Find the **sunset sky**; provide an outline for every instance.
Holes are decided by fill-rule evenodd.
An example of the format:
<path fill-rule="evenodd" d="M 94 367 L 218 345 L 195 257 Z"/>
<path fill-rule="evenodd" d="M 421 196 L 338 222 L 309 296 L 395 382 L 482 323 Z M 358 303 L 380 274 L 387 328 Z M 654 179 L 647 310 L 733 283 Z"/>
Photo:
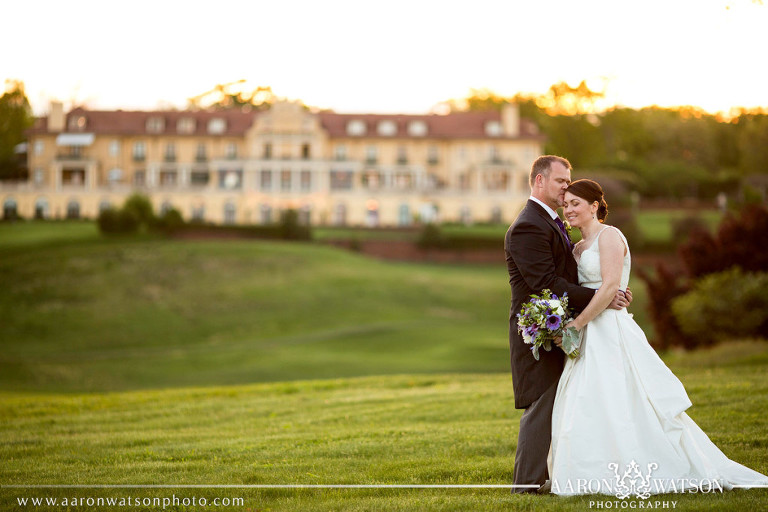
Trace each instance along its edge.
<path fill-rule="evenodd" d="M 70 0 L 65 2 L 26 0 L 3 5 L 4 28 L 0 33 L 0 80 L 22 79 L 36 114 L 44 114 L 51 98 L 101 109 L 148 109 L 186 106 L 186 99 L 211 89 L 215 84 L 245 79 L 249 89 L 268 84 L 278 96 L 303 100 L 306 104 L 342 112 L 423 113 L 441 101 L 465 96 L 471 88 L 487 88 L 506 96 L 521 92 L 543 93 L 554 83 L 564 80 L 574 85 L 585 78 L 594 87 L 606 86 L 606 105 L 620 104 L 632 107 L 694 105 L 714 113 L 738 106 L 768 108 L 768 72 L 766 68 L 768 5 L 760 0 L 595 0 L 459 1 L 406 0 L 371 1 L 313 0 L 185 2 L 159 0 L 123 2 Z"/>

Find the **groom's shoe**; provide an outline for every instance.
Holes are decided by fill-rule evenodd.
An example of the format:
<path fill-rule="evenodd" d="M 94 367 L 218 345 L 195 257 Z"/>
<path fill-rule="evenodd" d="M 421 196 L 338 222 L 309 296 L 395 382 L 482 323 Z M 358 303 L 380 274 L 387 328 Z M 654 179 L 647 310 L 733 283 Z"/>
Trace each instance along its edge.
<path fill-rule="evenodd" d="M 537 494 L 547 494 L 551 493 L 551 480 L 546 480 L 546 482 L 536 490 Z"/>

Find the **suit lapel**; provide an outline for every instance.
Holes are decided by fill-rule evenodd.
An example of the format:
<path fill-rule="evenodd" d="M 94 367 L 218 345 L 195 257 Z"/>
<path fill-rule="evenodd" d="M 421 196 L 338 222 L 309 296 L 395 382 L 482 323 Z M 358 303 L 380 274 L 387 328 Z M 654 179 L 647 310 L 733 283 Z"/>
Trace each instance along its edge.
<path fill-rule="evenodd" d="M 557 224 L 547 211 L 537 203 L 529 199 L 527 205 L 539 214 L 558 234 L 563 246 L 566 250 L 567 254 L 571 252 L 570 247 L 562 232 Z"/>

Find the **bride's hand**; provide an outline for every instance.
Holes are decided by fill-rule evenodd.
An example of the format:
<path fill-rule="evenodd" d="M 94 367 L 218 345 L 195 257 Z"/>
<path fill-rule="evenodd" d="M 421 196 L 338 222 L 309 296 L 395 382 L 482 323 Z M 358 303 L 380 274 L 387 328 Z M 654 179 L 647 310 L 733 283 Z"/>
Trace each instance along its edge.
<path fill-rule="evenodd" d="M 574 319 L 564 326 L 564 327 L 566 330 L 571 327 L 579 331 L 582 329 L 582 326 L 578 325 L 576 321 Z"/>

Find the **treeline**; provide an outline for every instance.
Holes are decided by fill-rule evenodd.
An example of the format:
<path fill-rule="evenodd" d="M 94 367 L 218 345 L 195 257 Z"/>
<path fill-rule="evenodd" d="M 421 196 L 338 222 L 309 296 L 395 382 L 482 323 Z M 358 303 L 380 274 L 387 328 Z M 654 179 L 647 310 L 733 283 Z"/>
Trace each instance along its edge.
<path fill-rule="evenodd" d="M 603 93 L 590 90 L 583 81 L 578 87 L 571 87 L 564 83 L 554 85 L 543 95 L 517 95 L 506 99 L 486 90 L 475 90 L 466 99 L 449 101 L 451 108 L 463 110 L 499 108 L 506 102 L 515 102 L 520 106 L 521 116 L 535 121 L 547 139 L 545 152 L 568 157 L 580 177 L 591 174 L 612 176 L 645 197 L 676 199 L 687 197 L 711 200 L 721 192 L 740 195 L 760 193 L 763 200 L 768 183 L 768 109 L 734 111 L 727 117 L 709 114 L 694 107 L 665 108 L 651 107 L 636 109 L 615 107 L 604 110 L 597 108 Z"/>

